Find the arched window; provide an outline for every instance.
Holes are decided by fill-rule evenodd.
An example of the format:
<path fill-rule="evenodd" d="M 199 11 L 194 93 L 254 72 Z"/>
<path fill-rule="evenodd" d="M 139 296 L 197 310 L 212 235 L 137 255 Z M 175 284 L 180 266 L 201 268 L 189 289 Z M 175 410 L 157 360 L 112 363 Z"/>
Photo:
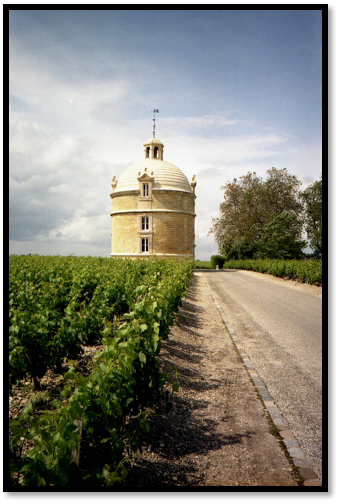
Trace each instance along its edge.
<path fill-rule="evenodd" d="M 150 147 L 147 147 L 146 150 L 146 158 L 149 158 Z"/>
<path fill-rule="evenodd" d="M 155 147 L 154 150 L 154 158 L 158 158 L 158 147 Z"/>

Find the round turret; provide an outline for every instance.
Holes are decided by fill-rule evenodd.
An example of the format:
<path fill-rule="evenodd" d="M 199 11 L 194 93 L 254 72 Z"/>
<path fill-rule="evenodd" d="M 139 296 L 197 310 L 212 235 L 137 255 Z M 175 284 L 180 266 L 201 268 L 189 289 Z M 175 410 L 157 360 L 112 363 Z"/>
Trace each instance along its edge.
<path fill-rule="evenodd" d="M 152 138 L 143 144 L 144 150 L 144 159 L 130 166 L 121 176 L 119 180 L 114 177 L 112 181 L 112 237 L 111 256 L 121 257 L 147 257 L 151 255 L 182 258 L 187 257 L 194 257 L 194 246 L 195 192 L 196 181 L 194 176 L 190 184 L 183 172 L 174 165 L 163 160 L 163 145 L 157 138 Z"/>

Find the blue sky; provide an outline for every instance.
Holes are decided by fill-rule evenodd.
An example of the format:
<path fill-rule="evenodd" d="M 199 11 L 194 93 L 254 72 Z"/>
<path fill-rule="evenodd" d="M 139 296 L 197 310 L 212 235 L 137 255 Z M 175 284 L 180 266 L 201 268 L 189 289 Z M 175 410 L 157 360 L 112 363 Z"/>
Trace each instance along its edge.
<path fill-rule="evenodd" d="M 270 167 L 285 168 L 301 180 L 304 187 L 320 178 L 322 147 L 322 108 L 321 11 L 315 10 L 119 10 L 48 11 L 12 10 L 9 17 L 10 229 L 10 253 L 70 254 L 110 256 L 110 243 L 111 179 L 114 175 L 118 178 L 129 165 L 143 158 L 143 142 L 152 136 L 152 110 L 157 107 L 160 112 L 156 118 L 156 135 L 164 144 L 164 159 L 179 167 L 189 179 L 196 174 L 196 259 L 207 259 L 218 250 L 212 236 L 206 236 L 223 197 L 221 185 L 252 170 L 264 178 Z"/>

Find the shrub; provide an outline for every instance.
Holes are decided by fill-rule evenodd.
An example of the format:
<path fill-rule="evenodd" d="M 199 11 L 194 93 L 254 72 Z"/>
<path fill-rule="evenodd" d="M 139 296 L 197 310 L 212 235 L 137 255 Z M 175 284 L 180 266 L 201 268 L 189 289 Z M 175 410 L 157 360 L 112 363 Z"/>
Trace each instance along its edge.
<path fill-rule="evenodd" d="M 222 256 L 218 255 L 215 255 L 211 256 L 211 269 L 216 269 L 216 266 L 220 267 L 219 268 L 219 269 L 223 269 L 223 265 L 225 261 L 225 258 Z"/>

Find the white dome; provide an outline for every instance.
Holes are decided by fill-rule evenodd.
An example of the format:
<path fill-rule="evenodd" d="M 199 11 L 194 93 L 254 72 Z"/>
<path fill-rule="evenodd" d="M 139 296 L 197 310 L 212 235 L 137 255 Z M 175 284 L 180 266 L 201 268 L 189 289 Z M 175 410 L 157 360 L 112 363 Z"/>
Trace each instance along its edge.
<path fill-rule="evenodd" d="M 184 173 L 177 167 L 170 163 L 157 159 L 147 158 L 130 166 L 121 176 L 117 183 L 114 193 L 139 189 L 139 183 L 138 176 L 145 174 L 145 168 L 147 168 L 146 173 L 154 179 L 152 189 L 175 190 L 193 193 L 193 191 Z"/>

